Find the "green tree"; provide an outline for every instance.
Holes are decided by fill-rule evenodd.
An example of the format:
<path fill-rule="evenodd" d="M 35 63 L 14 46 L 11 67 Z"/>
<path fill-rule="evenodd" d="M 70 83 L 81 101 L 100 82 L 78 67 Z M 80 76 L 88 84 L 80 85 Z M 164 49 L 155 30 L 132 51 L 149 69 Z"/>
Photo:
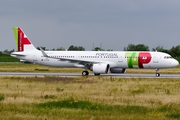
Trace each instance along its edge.
<path fill-rule="evenodd" d="M 149 51 L 149 47 L 143 44 L 139 44 L 135 45 L 134 44 L 130 44 L 126 47 L 124 47 L 124 51 Z"/>
<path fill-rule="evenodd" d="M 107 51 L 114 51 L 112 49 L 108 49 Z"/>
<path fill-rule="evenodd" d="M 171 52 L 167 49 L 164 49 L 163 46 L 157 46 L 156 48 L 152 48 L 152 51 L 156 51 L 161 52 L 169 53 Z"/>
<path fill-rule="evenodd" d="M 79 46 L 75 46 L 71 45 L 68 49 L 68 51 L 85 51 L 85 48 L 81 46 L 77 47 Z"/>
<path fill-rule="evenodd" d="M 13 51 L 14 53 L 14 49 L 12 50 L 7 50 L 7 49 L 3 51 L 2 54 L 5 55 L 10 55 Z"/>
<path fill-rule="evenodd" d="M 180 45 L 176 45 L 178 46 L 173 46 L 170 50 L 170 55 L 171 53 L 172 57 L 179 57 L 180 55 Z"/>
<path fill-rule="evenodd" d="M 100 47 L 96 47 L 91 51 L 102 51 Z"/>
<path fill-rule="evenodd" d="M 0 55 L 3 55 L 3 53 L 4 52 L 0 51 Z"/>
<path fill-rule="evenodd" d="M 65 51 L 66 49 L 62 47 L 55 49 L 58 51 Z"/>

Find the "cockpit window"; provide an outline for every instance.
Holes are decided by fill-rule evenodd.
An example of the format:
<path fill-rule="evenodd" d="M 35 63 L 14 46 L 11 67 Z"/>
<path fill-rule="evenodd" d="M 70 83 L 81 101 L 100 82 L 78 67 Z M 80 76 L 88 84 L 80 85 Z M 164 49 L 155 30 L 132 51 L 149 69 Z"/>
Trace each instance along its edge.
<path fill-rule="evenodd" d="M 164 59 L 172 59 L 172 57 L 170 56 L 164 56 Z"/>

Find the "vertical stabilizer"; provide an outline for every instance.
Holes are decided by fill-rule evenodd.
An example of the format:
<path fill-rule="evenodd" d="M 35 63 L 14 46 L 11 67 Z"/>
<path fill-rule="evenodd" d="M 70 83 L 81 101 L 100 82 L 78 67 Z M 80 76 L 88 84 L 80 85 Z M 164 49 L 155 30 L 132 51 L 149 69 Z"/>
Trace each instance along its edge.
<path fill-rule="evenodd" d="M 32 43 L 25 34 L 20 27 L 14 27 L 13 30 L 14 30 L 14 34 L 16 42 L 16 45 L 18 52 L 27 51 L 37 50 Z"/>

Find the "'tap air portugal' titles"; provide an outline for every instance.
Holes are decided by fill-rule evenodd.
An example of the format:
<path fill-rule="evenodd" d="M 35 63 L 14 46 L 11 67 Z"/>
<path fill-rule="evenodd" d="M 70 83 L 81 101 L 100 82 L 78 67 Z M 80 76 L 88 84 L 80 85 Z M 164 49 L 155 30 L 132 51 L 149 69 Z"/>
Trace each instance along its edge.
<path fill-rule="evenodd" d="M 117 53 L 96 53 L 96 56 L 107 57 L 116 57 L 117 58 L 118 57 Z"/>

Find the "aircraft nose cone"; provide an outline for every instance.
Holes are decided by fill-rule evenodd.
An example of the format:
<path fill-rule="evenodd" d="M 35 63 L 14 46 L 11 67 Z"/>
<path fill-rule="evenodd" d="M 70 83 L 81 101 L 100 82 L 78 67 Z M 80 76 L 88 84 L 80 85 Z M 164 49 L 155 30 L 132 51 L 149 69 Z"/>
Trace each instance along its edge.
<path fill-rule="evenodd" d="M 173 65 L 176 66 L 180 65 L 179 64 L 179 62 L 178 61 L 174 59 Z"/>

